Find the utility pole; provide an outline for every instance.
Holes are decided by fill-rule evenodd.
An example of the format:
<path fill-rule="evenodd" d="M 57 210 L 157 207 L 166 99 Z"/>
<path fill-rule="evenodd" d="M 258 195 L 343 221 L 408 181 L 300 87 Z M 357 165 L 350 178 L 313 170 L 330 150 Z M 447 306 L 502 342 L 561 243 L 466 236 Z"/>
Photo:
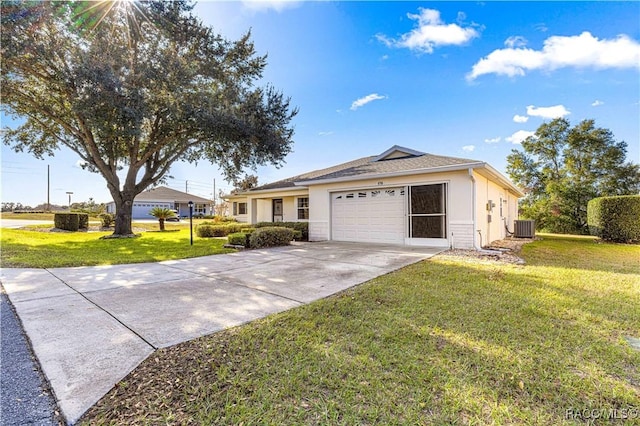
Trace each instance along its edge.
<path fill-rule="evenodd" d="M 216 204 L 216 181 L 214 177 L 213 182 L 213 199 L 212 212 L 212 216 L 216 214 L 215 210 Z"/>
<path fill-rule="evenodd" d="M 66 192 L 67 195 L 68 193 L 68 202 L 69 210 L 70 212 L 71 202 L 71 194 L 72 196 L 73 192 Z"/>
<path fill-rule="evenodd" d="M 46 210 L 48 213 L 51 209 L 50 204 L 50 165 L 47 165 L 47 205 Z"/>
<path fill-rule="evenodd" d="M 185 193 L 188 193 L 188 180 L 186 180 L 185 183 Z"/>

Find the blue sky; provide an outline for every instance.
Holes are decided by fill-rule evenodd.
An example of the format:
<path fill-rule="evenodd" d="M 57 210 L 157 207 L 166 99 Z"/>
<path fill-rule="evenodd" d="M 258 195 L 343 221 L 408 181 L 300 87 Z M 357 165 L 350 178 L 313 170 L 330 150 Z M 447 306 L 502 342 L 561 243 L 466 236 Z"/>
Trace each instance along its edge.
<path fill-rule="evenodd" d="M 640 163 L 640 2 L 329 2 L 261 1 L 257 2 L 200 2 L 194 10 L 203 21 L 231 40 L 251 29 L 257 52 L 268 54 L 268 65 L 263 79 L 284 92 L 300 110 L 294 121 L 296 132 L 294 149 L 283 168 L 262 167 L 257 172 L 261 184 L 368 155 L 378 154 L 395 144 L 435 154 L 484 160 L 504 172 L 507 154 L 542 123 L 562 115 L 574 124 L 592 117 L 598 126 L 610 129 L 618 139 L 628 142 L 628 160 Z M 51 165 L 51 203 L 67 204 L 67 191 L 74 191 L 72 201 L 111 200 L 102 177 L 79 169 L 76 156 L 65 150 L 41 162 L 23 153 L 17 154 L 2 145 L 2 200 L 34 205 L 46 201 L 46 168 Z M 214 179 L 218 188 L 230 189 L 214 165 L 202 163 L 174 165 L 168 186 L 210 198 Z M 3 126 L 13 124 L 3 117 Z"/>

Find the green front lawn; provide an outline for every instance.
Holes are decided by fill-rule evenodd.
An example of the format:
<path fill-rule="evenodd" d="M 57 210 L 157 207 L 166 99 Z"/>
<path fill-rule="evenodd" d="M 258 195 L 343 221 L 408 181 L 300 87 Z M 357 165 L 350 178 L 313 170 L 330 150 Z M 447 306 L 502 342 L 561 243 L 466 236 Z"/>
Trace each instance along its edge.
<path fill-rule="evenodd" d="M 205 239 L 197 238 L 194 231 L 194 245 L 190 246 L 189 228 L 182 227 L 175 232 L 143 232 L 140 238 L 113 239 L 101 240 L 100 236 L 109 235 L 113 232 L 87 232 L 65 233 L 2 229 L 0 241 L 1 247 L 0 262 L 3 267 L 24 267 L 43 268 L 153 262 L 225 253 L 234 251 L 221 247 L 226 243 L 226 239 Z"/>
<path fill-rule="evenodd" d="M 84 424 L 323 424 L 437 425 L 454 424 L 538 425 L 585 424 L 585 419 L 573 421 L 570 414 L 609 413 L 619 416 L 637 413 L 640 406 L 640 351 L 632 349 L 624 337 L 640 337 L 640 247 L 597 243 L 591 238 L 548 236 L 523 248 L 526 267 L 442 256 L 399 270 L 332 297 L 242 326 L 156 352 L 103 398 L 83 419 Z M 638 417 L 618 420 L 612 424 L 640 424 Z"/>

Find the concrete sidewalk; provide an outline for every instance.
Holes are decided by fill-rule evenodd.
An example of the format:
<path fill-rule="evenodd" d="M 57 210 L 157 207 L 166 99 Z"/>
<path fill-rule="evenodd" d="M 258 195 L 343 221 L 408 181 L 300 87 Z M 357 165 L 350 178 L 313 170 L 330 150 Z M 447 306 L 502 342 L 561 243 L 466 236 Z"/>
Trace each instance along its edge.
<path fill-rule="evenodd" d="M 49 381 L 64 415 L 69 423 L 75 423 L 81 415 L 157 348 L 166 347 L 301 305 L 327 296 L 407 265 L 434 256 L 440 249 L 328 242 L 324 243 L 304 243 L 285 247 L 156 263 L 90 267 L 44 269 L 2 269 L 0 279 L 20 318 L 44 373 Z"/>

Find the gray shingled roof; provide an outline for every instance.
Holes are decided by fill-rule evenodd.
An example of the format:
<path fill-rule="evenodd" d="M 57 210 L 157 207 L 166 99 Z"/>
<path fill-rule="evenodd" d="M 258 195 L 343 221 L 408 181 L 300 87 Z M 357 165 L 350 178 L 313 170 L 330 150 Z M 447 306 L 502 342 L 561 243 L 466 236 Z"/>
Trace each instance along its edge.
<path fill-rule="evenodd" d="M 414 170 L 422 170 L 473 163 L 481 163 L 480 161 L 468 159 L 435 155 L 431 154 L 424 154 L 417 156 L 411 156 L 403 158 L 376 160 L 379 156 L 369 156 L 331 167 L 310 172 L 254 188 L 248 191 L 266 190 L 293 187 L 295 182 L 303 183 L 307 181 L 354 177 L 360 177 L 364 178 L 371 177 L 381 174 L 396 173 Z"/>
<path fill-rule="evenodd" d="M 200 204 L 210 203 L 211 200 L 169 188 L 164 186 L 160 186 L 143 192 L 139 194 L 135 197 L 135 201 L 170 201 L 182 203 L 186 203 L 189 201 Z"/>

